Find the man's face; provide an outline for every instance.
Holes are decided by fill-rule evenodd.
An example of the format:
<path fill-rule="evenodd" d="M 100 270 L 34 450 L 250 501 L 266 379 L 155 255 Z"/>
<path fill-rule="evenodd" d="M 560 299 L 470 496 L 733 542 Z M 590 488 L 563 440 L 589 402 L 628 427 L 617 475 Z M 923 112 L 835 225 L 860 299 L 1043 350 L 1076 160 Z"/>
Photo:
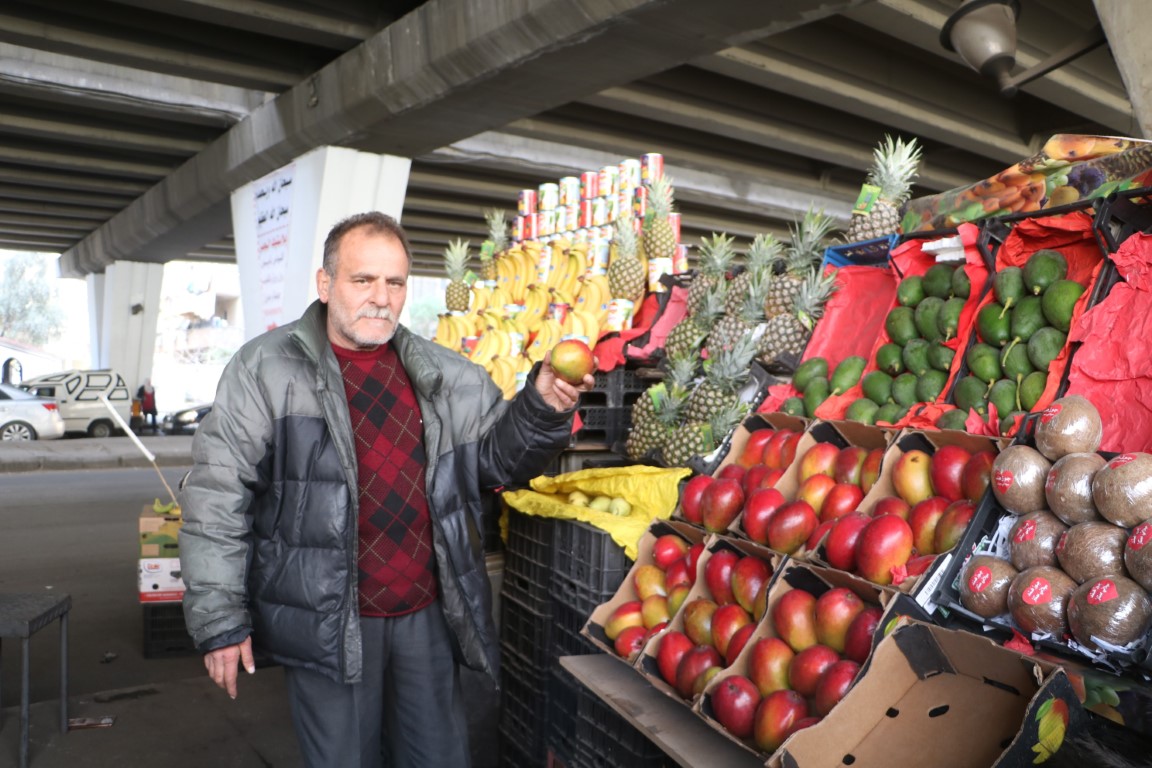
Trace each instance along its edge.
<path fill-rule="evenodd" d="M 334 278 L 321 269 L 317 272 L 317 287 L 320 300 L 328 305 L 327 330 L 329 340 L 335 345 L 350 349 L 372 349 L 388 342 L 393 336 L 405 300 L 409 268 L 408 259 L 400 242 L 390 235 L 374 233 L 363 228 L 350 231 L 340 241 Z"/>

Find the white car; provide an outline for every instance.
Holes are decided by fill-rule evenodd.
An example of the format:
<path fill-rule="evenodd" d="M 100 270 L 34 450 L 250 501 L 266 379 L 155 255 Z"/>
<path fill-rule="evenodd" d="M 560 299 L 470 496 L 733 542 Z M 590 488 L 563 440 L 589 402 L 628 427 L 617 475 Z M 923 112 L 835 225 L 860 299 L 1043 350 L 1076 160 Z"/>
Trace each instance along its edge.
<path fill-rule="evenodd" d="M 65 425 L 55 401 L 51 399 L 33 395 L 20 388 L 5 384 L 0 384 L 0 441 L 14 441 L 61 438 L 65 433 Z"/>

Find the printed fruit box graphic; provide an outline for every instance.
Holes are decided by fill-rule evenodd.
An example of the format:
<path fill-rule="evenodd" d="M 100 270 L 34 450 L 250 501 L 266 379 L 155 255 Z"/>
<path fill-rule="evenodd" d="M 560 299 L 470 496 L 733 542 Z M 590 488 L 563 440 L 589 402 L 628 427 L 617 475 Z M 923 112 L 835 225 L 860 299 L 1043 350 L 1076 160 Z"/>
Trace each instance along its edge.
<path fill-rule="evenodd" d="M 1138 139 L 1068 134 L 1059 134 L 1050 138 L 1040 152 L 988 178 L 970 185 L 910 201 L 902 219 L 902 230 L 904 234 L 952 228 L 964 223 L 991 217 L 1031 213 L 1107 196 L 1113 192 L 1147 186 L 1152 182 L 1152 144 Z"/>

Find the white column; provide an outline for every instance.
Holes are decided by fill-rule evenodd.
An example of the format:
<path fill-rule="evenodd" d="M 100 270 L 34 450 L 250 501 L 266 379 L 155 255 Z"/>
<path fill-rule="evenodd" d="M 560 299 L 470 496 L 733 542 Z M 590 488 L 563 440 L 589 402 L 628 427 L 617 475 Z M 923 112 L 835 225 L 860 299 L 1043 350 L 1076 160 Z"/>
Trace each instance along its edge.
<path fill-rule="evenodd" d="M 1152 32 L 1152 18 L 1148 13 L 1149 6 L 1145 3 L 1126 0 L 1095 0 L 1095 7 L 1132 105 L 1135 124 L 1128 135 L 1152 139 L 1152 49 L 1146 44 Z"/>
<path fill-rule="evenodd" d="M 410 159 L 334 147 L 322 147 L 301 156 L 292 163 L 233 192 L 231 199 L 234 241 L 241 289 L 246 339 L 250 339 L 272 327 L 294 321 L 316 297 L 315 274 L 322 262 L 323 239 L 338 220 L 353 214 L 376 210 L 400 219 L 410 168 Z"/>
<path fill-rule="evenodd" d="M 112 368 L 123 376 L 132 394 L 145 378 L 151 376 L 156 340 L 163 272 L 163 264 L 118 261 L 107 267 L 102 275 L 88 276 L 89 308 L 91 334 L 92 366 L 96 368 Z"/>

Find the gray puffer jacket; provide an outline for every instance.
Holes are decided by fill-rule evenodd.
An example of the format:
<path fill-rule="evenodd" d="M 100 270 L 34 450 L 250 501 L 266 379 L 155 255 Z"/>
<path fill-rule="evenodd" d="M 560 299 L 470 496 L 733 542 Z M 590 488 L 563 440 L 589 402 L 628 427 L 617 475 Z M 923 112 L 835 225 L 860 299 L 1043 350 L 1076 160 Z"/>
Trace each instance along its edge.
<path fill-rule="evenodd" d="M 237 643 L 251 633 L 254 644 L 276 662 L 312 669 L 344 682 L 358 682 L 362 669 L 356 576 L 358 500 L 356 458 L 342 376 L 326 335 L 326 306 L 316 301 L 299 320 L 246 343 L 224 370 L 213 410 L 198 429 L 193 445 L 194 466 L 179 496 L 185 521 L 180 536 L 186 624 L 200 651 Z M 392 341 L 416 391 L 423 420 L 427 462 L 426 475 L 441 605 L 465 665 L 498 676 L 498 642 L 491 616 L 491 596 L 483 552 L 480 490 L 524 483 L 543 472 L 570 436 L 572 412 L 556 413 L 530 383 L 508 403 L 482 368 L 399 327 Z"/>

